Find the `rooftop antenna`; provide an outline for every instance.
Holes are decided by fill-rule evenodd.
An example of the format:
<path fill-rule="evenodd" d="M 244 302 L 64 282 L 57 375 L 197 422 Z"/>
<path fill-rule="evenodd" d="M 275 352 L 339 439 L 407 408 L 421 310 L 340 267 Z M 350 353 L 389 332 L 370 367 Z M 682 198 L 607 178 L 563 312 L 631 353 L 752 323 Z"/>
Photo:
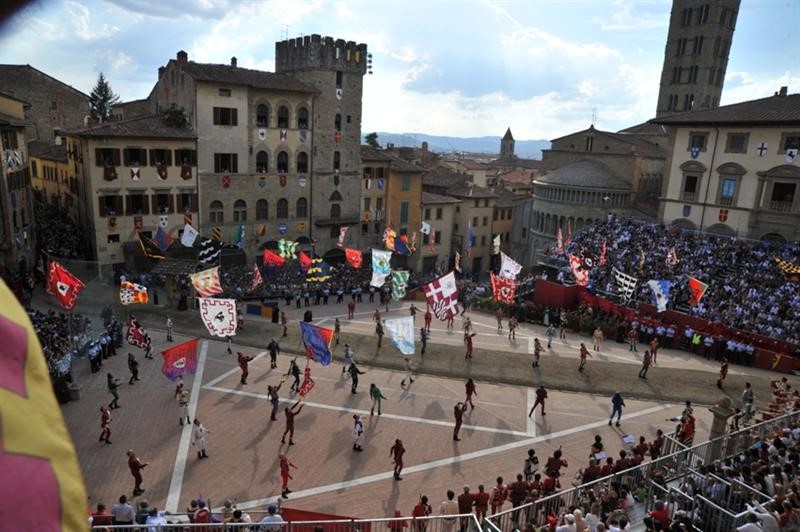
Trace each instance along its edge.
<path fill-rule="evenodd" d="M 289 36 L 289 26 L 287 25 L 283 25 L 281 29 L 281 40 L 283 41 L 288 40 Z"/>
<path fill-rule="evenodd" d="M 597 120 L 597 109 L 596 107 L 592 109 L 591 125 L 593 126 L 596 124 Z"/>

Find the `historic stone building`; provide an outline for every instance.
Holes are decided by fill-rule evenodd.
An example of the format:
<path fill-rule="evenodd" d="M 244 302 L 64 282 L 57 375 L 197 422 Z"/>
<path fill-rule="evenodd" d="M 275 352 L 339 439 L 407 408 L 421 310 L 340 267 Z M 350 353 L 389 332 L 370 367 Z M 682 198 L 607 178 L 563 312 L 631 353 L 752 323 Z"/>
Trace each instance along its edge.
<path fill-rule="evenodd" d="M 0 92 L 23 100 L 30 105 L 25 111 L 25 119 L 27 123 L 27 139 L 51 144 L 55 142 L 56 132 L 62 129 L 84 127 L 89 116 L 89 96 L 29 65 L 0 65 Z"/>
<path fill-rule="evenodd" d="M 435 272 L 446 273 L 451 266 L 450 262 L 453 255 L 453 235 L 456 217 L 456 210 L 461 211 L 462 200 L 453 197 L 427 192 L 422 192 L 422 219 L 431 225 L 431 235 L 422 235 L 417 252 L 418 261 L 416 268 L 424 274 Z"/>
<path fill-rule="evenodd" d="M 660 217 L 664 222 L 691 229 L 731 236 L 792 241 L 800 239 L 800 162 L 797 157 L 800 146 L 800 94 L 789 94 L 786 86 L 773 96 L 707 110 L 663 116 L 652 121 L 670 127 L 672 149 L 661 194 Z"/>
<path fill-rule="evenodd" d="M 68 157 L 67 146 L 62 142 L 58 144 L 51 144 L 39 141 L 33 141 L 28 144 L 29 164 L 33 194 L 35 199 L 52 207 L 60 210 L 69 216 L 76 224 L 79 218 L 80 200 L 78 183 Z"/>
<path fill-rule="evenodd" d="M 678 112 L 714 108 L 719 105 L 735 26 L 741 0 L 673 0 L 656 112 L 657 116 Z"/>
<path fill-rule="evenodd" d="M 28 164 L 25 114 L 28 103 L 17 98 L 0 93 L 0 171 L 0 267 L 6 271 L 23 274 L 31 269 L 35 261 L 36 246 L 33 222 L 33 202 Z"/>

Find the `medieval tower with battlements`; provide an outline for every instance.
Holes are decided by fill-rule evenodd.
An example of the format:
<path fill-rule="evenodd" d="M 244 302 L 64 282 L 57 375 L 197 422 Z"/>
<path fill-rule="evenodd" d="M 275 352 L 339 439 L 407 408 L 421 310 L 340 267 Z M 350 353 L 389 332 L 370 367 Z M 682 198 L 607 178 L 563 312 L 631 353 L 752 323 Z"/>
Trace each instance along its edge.
<path fill-rule="evenodd" d="M 734 31 L 741 0 L 673 0 L 656 112 L 657 116 L 686 111 L 714 108 L 719 106 Z"/>
<path fill-rule="evenodd" d="M 363 78 L 367 71 L 367 45 L 314 35 L 276 42 L 275 57 L 275 73 L 290 76 L 316 89 L 312 109 L 313 137 L 313 166 L 310 170 L 311 204 L 310 214 L 311 231 L 319 255 L 335 247 L 341 226 L 356 226 L 360 221 L 360 178 L 361 160 L 360 156 Z M 346 246 L 357 245 L 358 231 L 353 231 L 346 240 Z"/>

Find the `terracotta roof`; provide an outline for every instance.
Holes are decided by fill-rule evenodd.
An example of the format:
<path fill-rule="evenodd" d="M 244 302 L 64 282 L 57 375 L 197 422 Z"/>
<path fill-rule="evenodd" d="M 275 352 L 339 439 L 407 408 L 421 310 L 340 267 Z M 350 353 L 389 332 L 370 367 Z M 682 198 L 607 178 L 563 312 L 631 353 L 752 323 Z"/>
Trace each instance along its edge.
<path fill-rule="evenodd" d="M 88 95 L 56 78 L 45 73 L 28 64 L 22 65 L 4 64 L 0 64 L 0 78 L 12 85 L 20 85 L 30 81 L 29 74 L 34 72 L 44 76 L 58 83 L 80 95 L 88 100 Z"/>
<path fill-rule="evenodd" d="M 263 71 L 250 69 L 223 64 L 198 63 L 189 61 L 181 65 L 182 71 L 192 76 L 195 80 L 200 81 L 250 86 L 255 88 L 259 88 L 280 91 L 314 93 L 318 92 L 316 89 L 290 76 Z"/>
<path fill-rule="evenodd" d="M 502 181 L 506 183 L 521 184 L 525 184 L 530 185 L 532 181 L 533 177 L 530 172 L 522 170 L 514 170 L 498 174 L 497 178 Z"/>
<path fill-rule="evenodd" d="M 587 189 L 598 189 L 631 190 L 631 184 L 615 175 L 609 167 L 595 159 L 584 159 L 558 168 L 536 179 L 535 184 L 542 184 L 559 185 L 573 187 L 579 187 Z"/>
<path fill-rule="evenodd" d="M 458 185 L 462 184 L 470 180 L 470 176 L 466 174 L 456 172 L 444 166 L 435 166 L 423 175 L 423 185 L 429 185 L 437 187 L 449 188 Z"/>
<path fill-rule="evenodd" d="M 503 137 L 502 140 L 514 140 L 514 139 L 510 130 L 510 127 L 509 127 Z"/>
<path fill-rule="evenodd" d="M 664 136 L 668 135 L 668 131 L 666 127 L 662 125 L 649 122 L 642 122 L 644 123 L 637 124 L 621 130 L 616 133 L 621 134 L 653 135 Z"/>
<path fill-rule="evenodd" d="M 41 141 L 32 141 L 28 143 L 28 153 L 29 157 L 35 157 L 41 159 L 58 162 L 67 162 L 67 154 L 66 145 L 56 145 Z"/>
<path fill-rule="evenodd" d="M 511 157 L 504 157 L 495 159 L 486 164 L 490 168 L 517 168 L 540 169 L 544 168 L 543 162 L 542 160 L 534 159 L 520 158 L 516 156 Z"/>
<path fill-rule="evenodd" d="M 415 164 L 396 157 L 391 158 L 390 166 L 391 170 L 401 173 L 420 173 L 425 172 L 425 169 Z"/>
<path fill-rule="evenodd" d="M 516 201 L 520 199 L 520 196 L 507 189 L 503 189 L 496 192 L 497 198 L 498 198 L 495 203 L 495 207 L 505 208 L 514 206 Z"/>
<path fill-rule="evenodd" d="M 465 159 L 459 161 L 463 167 L 469 170 L 486 170 L 486 165 L 477 161 L 470 159 Z"/>
<path fill-rule="evenodd" d="M 73 135 L 87 137 L 121 137 L 144 138 L 162 138 L 195 139 L 195 135 L 190 128 L 177 128 L 165 124 L 159 116 L 150 115 L 117 121 L 106 122 L 93 127 L 66 132 Z"/>
<path fill-rule="evenodd" d="M 692 111 L 655 118 L 650 121 L 655 124 L 674 125 L 721 125 L 725 124 L 738 125 L 800 125 L 800 94 L 792 94 L 783 96 L 779 95 L 723 106 L 713 109 Z"/>
<path fill-rule="evenodd" d="M 666 158 L 667 151 L 654 143 L 631 134 L 621 134 L 595 129 L 592 125 L 588 128 L 580 131 L 574 132 L 552 140 L 551 143 L 561 140 L 574 135 L 578 135 L 584 133 L 590 133 L 598 137 L 607 136 L 617 141 L 629 144 L 633 146 L 632 154 L 654 158 Z M 608 152 L 599 151 L 595 152 L 601 155 Z M 595 142 L 595 146 L 599 148 L 600 142 Z"/>
<path fill-rule="evenodd" d="M 461 200 L 450 196 L 446 196 L 423 191 L 421 196 L 422 200 L 422 204 L 448 204 L 461 203 Z"/>
<path fill-rule="evenodd" d="M 380 150 L 374 148 L 368 145 L 360 145 L 360 155 L 362 160 L 373 161 L 388 161 L 392 158 Z"/>
<path fill-rule="evenodd" d="M 459 198 L 495 198 L 498 196 L 488 189 L 480 186 L 465 183 L 463 184 L 456 185 L 447 189 L 446 194 Z"/>

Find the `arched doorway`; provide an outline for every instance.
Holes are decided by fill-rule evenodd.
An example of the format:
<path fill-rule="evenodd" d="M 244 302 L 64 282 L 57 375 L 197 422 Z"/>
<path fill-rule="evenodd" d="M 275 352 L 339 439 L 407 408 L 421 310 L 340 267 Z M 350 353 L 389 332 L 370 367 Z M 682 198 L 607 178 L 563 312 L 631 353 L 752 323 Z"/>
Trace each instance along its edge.
<path fill-rule="evenodd" d="M 340 248 L 333 248 L 324 253 L 323 258 L 324 261 L 331 265 L 335 265 L 344 264 L 346 259 L 344 250 Z"/>
<path fill-rule="evenodd" d="M 726 237 L 734 237 L 736 234 L 735 230 L 726 224 L 719 223 L 709 226 L 705 231 L 710 234 Z"/>
<path fill-rule="evenodd" d="M 781 235 L 777 233 L 768 233 L 760 237 L 761 240 L 776 244 L 781 245 L 786 243 L 786 238 Z"/>
<path fill-rule="evenodd" d="M 696 224 L 690 220 L 683 218 L 672 220 L 671 225 L 679 228 L 693 231 L 697 229 Z"/>

